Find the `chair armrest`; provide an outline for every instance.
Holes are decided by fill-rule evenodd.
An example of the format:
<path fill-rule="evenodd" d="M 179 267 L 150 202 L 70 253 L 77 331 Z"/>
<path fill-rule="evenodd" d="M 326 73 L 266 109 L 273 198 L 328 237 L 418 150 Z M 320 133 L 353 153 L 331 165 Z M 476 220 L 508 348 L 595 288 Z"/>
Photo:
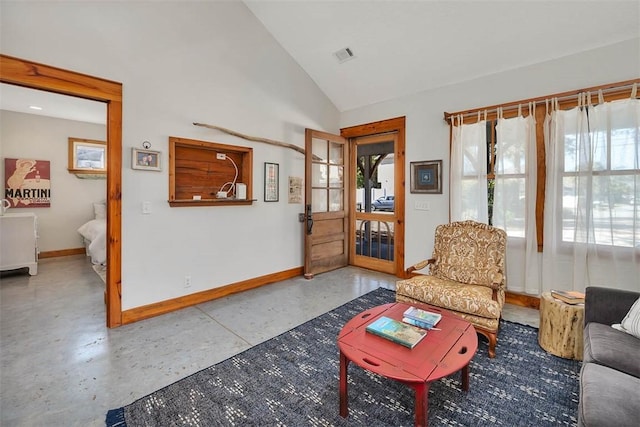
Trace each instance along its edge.
<path fill-rule="evenodd" d="M 506 283 L 504 283 L 504 276 L 503 274 L 499 272 L 495 272 L 493 275 L 492 284 L 492 288 L 495 289 L 502 289 L 506 288 Z"/>
<path fill-rule="evenodd" d="M 435 263 L 435 259 L 431 257 L 431 259 L 421 261 L 413 265 L 406 269 L 406 274 L 410 274 L 414 271 L 421 270 L 430 265 Z"/>
<path fill-rule="evenodd" d="M 635 301 L 640 297 L 640 293 L 617 289 L 591 286 L 586 288 L 585 295 L 585 303 L 584 324 L 591 322 L 601 323 L 609 325 L 621 322 Z"/>

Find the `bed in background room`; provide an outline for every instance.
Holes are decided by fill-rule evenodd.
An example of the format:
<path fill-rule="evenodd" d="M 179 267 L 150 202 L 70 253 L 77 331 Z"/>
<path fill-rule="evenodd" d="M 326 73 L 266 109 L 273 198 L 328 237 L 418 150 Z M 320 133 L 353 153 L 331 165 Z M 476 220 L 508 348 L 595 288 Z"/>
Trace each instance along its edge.
<path fill-rule="evenodd" d="M 91 256 L 91 263 L 99 265 L 106 265 L 106 204 L 102 202 L 93 204 L 94 210 L 94 219 L 87 222 L 80 227 L 77 230 L 84 240 L 87 256 Z"/>

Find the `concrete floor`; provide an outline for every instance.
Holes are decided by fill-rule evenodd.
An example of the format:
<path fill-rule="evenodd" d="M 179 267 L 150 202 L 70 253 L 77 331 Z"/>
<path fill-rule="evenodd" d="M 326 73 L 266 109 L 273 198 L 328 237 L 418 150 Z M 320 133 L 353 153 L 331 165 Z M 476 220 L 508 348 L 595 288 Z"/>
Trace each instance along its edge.
<path fill-rule="evenodd" d="M 106 329 L 102 282 L 84 255 L 40 260 L 37 277 L 22 273 L 2 272 L 0 295 L 0 426 L 104 426 L 107 411 L 127 404 L 156 390 L 251 347 L 379 287 L 394 289 L 396 278 L 389 275 L 351 267 L 323 274 L 310 281 L 303 278 L 295 278 L 114 329 Z M 539 313 L 535 310 L 506 305 L 504 319 L 537 326 Z"/>

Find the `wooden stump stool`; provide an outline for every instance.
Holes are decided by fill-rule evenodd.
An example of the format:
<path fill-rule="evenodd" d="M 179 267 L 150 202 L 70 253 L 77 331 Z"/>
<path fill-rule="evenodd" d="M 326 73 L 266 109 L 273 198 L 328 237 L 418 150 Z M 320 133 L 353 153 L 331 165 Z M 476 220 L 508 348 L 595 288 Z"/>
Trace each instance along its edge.
<path fill-rule="evenodd" d="M 572 305 L 556 299 L 552 297 L 550 292 L 542 294 L 540 301 L 540 325 L 538 337 L 539 344 L 543 349 L 552 354 L 564 358 L 582 360 L 583 354 L 583 340 L 584 304 Z"/>

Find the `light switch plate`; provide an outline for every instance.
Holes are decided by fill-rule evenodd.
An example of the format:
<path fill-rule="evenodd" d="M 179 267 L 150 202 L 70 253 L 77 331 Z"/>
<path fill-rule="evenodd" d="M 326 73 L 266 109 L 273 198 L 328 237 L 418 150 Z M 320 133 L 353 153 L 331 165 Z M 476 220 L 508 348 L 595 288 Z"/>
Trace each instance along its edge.
<path fill-rule="evenodd" d="M 143 201 L 145 202 L 142 202 L 142 213 L 145 214 L 150 214 L 151 212 L 151 202 L 147 201 Z"/>
<path fill-rule="evenodd" d="M 416 201 L 415 204 L 415 209 L 418 210 L 422 210 L 426 211 L 430 210 L 430 206 L 429 202 L 425 201 Z"/>

